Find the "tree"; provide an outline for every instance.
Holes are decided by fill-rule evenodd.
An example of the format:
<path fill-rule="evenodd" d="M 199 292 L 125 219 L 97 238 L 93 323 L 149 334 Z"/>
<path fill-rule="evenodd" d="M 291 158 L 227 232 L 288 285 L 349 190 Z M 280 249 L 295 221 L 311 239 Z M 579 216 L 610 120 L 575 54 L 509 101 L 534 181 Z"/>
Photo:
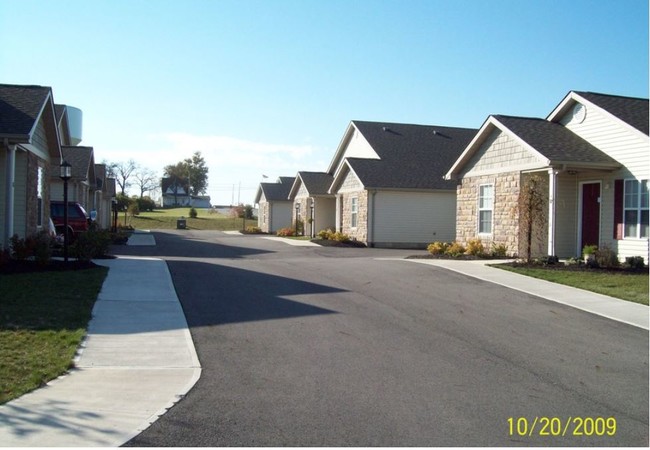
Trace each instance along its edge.
<path fill-rule="evenodd" d="M 540 228 L 544 226 L 546 221 L 544 213 L 547 204 L 543 182 L 540 176 L 536 175 L 531 175 L 525 182 L 522 187 L 520 197 L 520 222 L 526 241 L 526 260 L 530 263 L 532 256 L 532 244 L 534 236 L 540 232 Z"/>
<path fill-rule="evenodd" d="M 169 165 L 164 168 L 164 176 L 181 180 L 186 180 L 189 186 L 189 195 L 195 195 L 206 194 L 208 183 L 208 168 L 203 157 L 202 158 L 201 152 L 197 151 L 190 157 L 173 165 Z"/>
<path fill-rule="evenodd" d="M 132 184 L 128 181 L 134 171 L 138 168 L 137 163 L 131 158 L 128 162 L 116 162 L 110 163 L 104 162 L 106 165 L 108 174 L 110 178 L 115 178 L 117 183 L 120 188 L 122 194 L 125 194 L 125 190 Z"/>
<path fill-rule="evenodd" d="M 155 172 L 147 168 L 142 167 L 138 167 L 136 171 L 132 174 L 135 181 L 134 183 L 138 188 L 140 192 L 139 198 L 143 198 L 147 192 L 153 191 L 159 187 L 159 179 Z"/>

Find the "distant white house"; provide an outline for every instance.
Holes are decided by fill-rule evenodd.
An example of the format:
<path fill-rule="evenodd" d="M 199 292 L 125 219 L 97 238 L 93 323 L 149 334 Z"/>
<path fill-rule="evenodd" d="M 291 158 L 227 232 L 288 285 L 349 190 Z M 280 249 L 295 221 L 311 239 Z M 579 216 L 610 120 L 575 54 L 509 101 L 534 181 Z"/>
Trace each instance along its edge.
<path fill-rule="evenodd" d="M 173 177 L 162 178 L 161 188 L 162 187 L 162 207 L 186 206 L 198 208 L 211 208 L 211 200 L 210 196 L 197 196 L 188 194 L 189 190 L 189 187 L 185 179 Z"/>

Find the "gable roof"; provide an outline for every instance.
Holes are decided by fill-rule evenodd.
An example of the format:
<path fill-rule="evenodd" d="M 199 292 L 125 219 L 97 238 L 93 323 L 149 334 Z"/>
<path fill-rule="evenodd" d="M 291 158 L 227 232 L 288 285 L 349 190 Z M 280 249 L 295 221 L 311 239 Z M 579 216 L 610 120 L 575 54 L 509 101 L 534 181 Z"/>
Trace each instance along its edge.
<path fill-rule="evenodd" d="M 529 151 L 538 158 L 540 167 L 567 165 L 586 167 L 613 169 L 621 166 L 618 162 L 564 126 L 558 123 L 539 118 L 520 117 L 501 115 L 490 115 L 479 131 L 445 175 L 445 179 L 453 179 L 461 173 L 464 167 L 494 130 L 498 129 L 509 134 L 518 140 Z"/>
<path fill-rule="evenodd" d="M 73 179 L 83 180 L 90 179 L 91 182 L 95 183 L 94 176 L 95 178 L 94 166 L 93 147 L 79 146 L 62 146 L 61 149 L 63 159 L 67 161 L 71 166 Z M 56 178 L 58 178 L 58 174 L 56 174 Z"/>
<path fill-rule="evenodd" d="M 352 169 L 366 189 L 392 189 L 455 190 L 456 182 L 443 180 L 444 173 L 455 161 L 476 133 L 477 129 L 378 122 L 353 121 L 353 125 L 364 137 L 379 157 L 378 159 L 351 157 L 346 158 L 348 165 Z M 330 190 L 331 193 L 342 180 L 342 171 L 336 174 Z"/>
<path fill-rule="evenodd" d="M 572 107 L 575 102 L 591 104 L 602 110 L 614 118 L 619 120 L 630 127 L 648 136 L 650 127 L 649 116 L 649 99 L 612 95 L 599 93 L 580 91 L 570 91 L 549 115 L 546 120 L 553 121 L 557 121 Z"/>
<path fill-rule="evenodd" d="M 304 185 L 307 191 L 310 196 L 318 196 L 329 195 L 328 191 L 333 181 L 333 177 L 331 174 L 324 172 L 299 171 L 291 188 L 289 193 L 289 197 L 292 198 L 297 194 L 300 184 Z"/>
<path fill-rule="evenodd" d="M 263 193 L 267 202 L 272 201 L 289 201 L 289 193 L 296 177 L 279 177 L 277 182 L 273 183 L 269 182 L 264 182 L 260 183 L 255 199 L 255 203 L 258 203 Z"/>
<path fill-rule="evenodd" d="M 166 195 L 169 188 L 176 185 L 176 192 L 179 188 L 183 189 L 184 194 L 177 193 L 177 195 L 187 195 L 188 187 L 187 181 L 185 178 L 172 176 L 173 177 L 166 177 L 162 178 L 161 183 L 161 190 L 163 195 Z"/>
<path fill-rule="evenodd" d="M 51 88 L 40 86 L 0 85 L 0 135 L 27 139 L 33 131 L 41 114 L 47 105 L 47 100 L 51 98 Z"/>

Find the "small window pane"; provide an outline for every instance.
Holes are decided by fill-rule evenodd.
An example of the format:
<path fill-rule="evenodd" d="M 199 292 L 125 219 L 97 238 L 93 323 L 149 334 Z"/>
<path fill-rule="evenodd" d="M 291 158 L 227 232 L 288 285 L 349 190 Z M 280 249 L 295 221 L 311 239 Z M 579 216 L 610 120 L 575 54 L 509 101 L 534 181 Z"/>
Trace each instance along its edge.
<path fill-rule="evenodd" d="M 491 233 L 492 211 L 479 211 L 479 233 Z"/>
<path fill-rule="evenodd" d="M 635 180 L 627 180 L 625 183 L 625 208 L 638 208 L 638 182 Z"/>
<path fill-rule="evenodd" d="M 638 212 L 637 210 L 626 210 L 625 213 L 624 237 L 637 237 Z"/>
<path fill-rule="evenodd" d="M 641 182 L 641 198 L 640 207 L 644 209 L 648 209 L 649 207 L 649 197 L 648 184 L 647 180 L 645 180 Z"/>
<path fill-rule="evenodd" d="M 648 210 L 644 210 L 642 211 L 641 212 L 641 218 L 640 237 L 643 238 L 648 238 L 649 236 L 649 212 Z"/>

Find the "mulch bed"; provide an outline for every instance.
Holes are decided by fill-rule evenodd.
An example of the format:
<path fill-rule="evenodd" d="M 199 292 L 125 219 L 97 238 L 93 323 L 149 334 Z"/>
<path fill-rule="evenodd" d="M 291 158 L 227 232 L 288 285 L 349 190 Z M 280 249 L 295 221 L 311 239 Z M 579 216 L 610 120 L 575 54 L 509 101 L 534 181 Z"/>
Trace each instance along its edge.
<path fill-rule="evenodd" d="M 333 240 L 325 239 L 312 239 L 311 242 L 318 244 L 322 246 L 333 247 L 344 247 L 361 248 L 365 248 L 366 246 L 365 244 L 359 241 L 355 241 L 351 240 L 346 242 L 342 242 Z"/>

